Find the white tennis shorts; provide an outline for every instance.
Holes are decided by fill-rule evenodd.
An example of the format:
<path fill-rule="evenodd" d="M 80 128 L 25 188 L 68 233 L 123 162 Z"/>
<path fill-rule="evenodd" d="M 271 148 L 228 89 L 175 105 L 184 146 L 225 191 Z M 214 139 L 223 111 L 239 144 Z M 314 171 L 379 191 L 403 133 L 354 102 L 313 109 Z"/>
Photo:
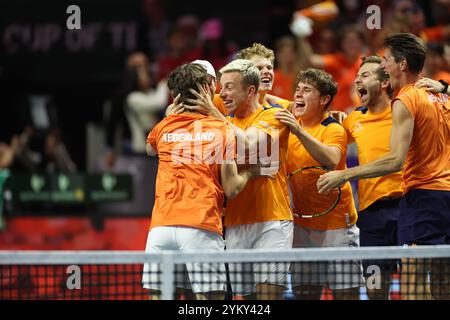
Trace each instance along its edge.
<path fill-rule="evenodd" d="M 149 232 L 145 252 L 148 253 L 159 253 L 168 250 L 172 250 L 184 252 L 224 252 L 224 241 L 221 235 L 217 233 L 199 229 L 179 226 L 170 226 L 166 227 L 158 227 L 152 228 Z M 225 267 L 223 263 L 203 263 L 193 262 L 175 266 L 175 287 L 180 288 L 191 289 L 195 293 L 218 291 L 225 291 L 226 285 L 226 278 Z M 161 290 L 161 265 L 154 263 L 145 263 L 144 265 L 142 282 L 145 289 Z"/>
<path fill-rule="evenodd" d="M 301 285 L 327 285 L 330 289 L 335 290 L 359 287 L 365 283 L 362 274 L 362 266 L 359 260 L 348 261 L 328 262 L 324 261 L 316 262 L 296 262 L 291 264 L 292 282 L 293 287 Z M 311 229 L 295 224 L 294 229 L 294 237 L 293 248 L 300 248 L 340 247 L 359 247 L 359 230 L 356 225 L 340 229 L 320 231 Z"/>
<path fill-rule="evenodd" d="M 227 250 L 238 249 L 268 249 L 272 250 L 283 249 L 291 249 L 293 238 L 293 221 L 283 220 L 281 221 L 273 221 L 227 227 L 225 232 L 226 246 Z M 272 263 L 229 263 L 230 280 L 234 295 L 248 295 L 255 292 L 256 284 L 265 283 L 287 286 L 287 275 L 289 268 L 289 262 L 276 262 Z"/>

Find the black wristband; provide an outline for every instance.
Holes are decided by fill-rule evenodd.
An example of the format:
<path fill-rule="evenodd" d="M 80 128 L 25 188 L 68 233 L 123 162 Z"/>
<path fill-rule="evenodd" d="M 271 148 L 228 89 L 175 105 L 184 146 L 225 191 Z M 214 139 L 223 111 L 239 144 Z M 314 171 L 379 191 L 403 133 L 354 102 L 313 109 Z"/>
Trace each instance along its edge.
<path fill-rule="evenodd" d="M 447 92 L 447 90 L 449 86 L 449 84 L 445 81 L 441 79 L 441 80 L 438 81 L 443 85 L 444 85 L 444 88 L 440 93 L 446 94 Z"/>

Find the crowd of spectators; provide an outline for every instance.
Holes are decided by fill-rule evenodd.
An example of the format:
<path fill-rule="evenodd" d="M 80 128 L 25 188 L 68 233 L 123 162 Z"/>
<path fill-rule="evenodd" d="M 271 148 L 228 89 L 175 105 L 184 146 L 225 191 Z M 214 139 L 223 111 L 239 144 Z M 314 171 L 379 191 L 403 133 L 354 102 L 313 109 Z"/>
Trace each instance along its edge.
<path fill-rule="evenodd" d="M 292 30 L 264 43 L 276 51 L 275 84 L 271 93 L 282 98 L 293 100 L 293 83 L 299 70 L 309 67 L 323 68 L 332 75 L 340 86 L 337 94 L 330 109 L 348 111 L 360 104 L 354 90 L 353 79 L 363 56 L 383 53 L 379 50 L 383 37 L 394 32 L 412 32 L 427 41 L 429 51 L 424 76 L 450 81 L 450 0 L 427 1 L 405 0 L 386 1 L 328 0 L 298 1 L 285 2 L 288 9 L 283 11 L 286 28 L 277 30 Z M 138 19 L 137 50 L 130 53 L 123 65 L 122 78 L 108 97 L 107 112 L 103 112 L 106 150 L 102 158 L 108 166 L 112 166 L 118 154 L 144 154 L 145 136 L 156 123 L 163 118 L 165 107 L 172 101 L 165 82 L 168 74 L 179 65 L 198 59 L 209 60 L 217 71 L 232 59 L 240 48 L 228 35 L 231 27 L 242 28 L 238 25 L 226 24 L 219 14 L 201 18 L 191 11 L 173 18 L 164 0 L 142 0 L 141 17 Z M 0 143 L 0 167 L 7 168 L 20 164 L 21 168 L 31 171 L 41 169 L 73 172 L 84 165 L 73 163 L 58 127 L 49 128 L 44 134 L 32 126 L 28 125 L 21 128 L 22 132 Z M 365 11 L 369 5 L 378 5 L 381 13 L 381 29 L 369 29 L 365 24 L 370 14 Z M 299 34 L 289 27 L 296 15 L 303 15 L 307 20 L 310 31 Z M 33 153 L 28 142 L 40 140 L 39 152 Z M 271 29 L 269 24 L 260 27 Z M 251 40 L 244 45 L 251 45 Z"/>

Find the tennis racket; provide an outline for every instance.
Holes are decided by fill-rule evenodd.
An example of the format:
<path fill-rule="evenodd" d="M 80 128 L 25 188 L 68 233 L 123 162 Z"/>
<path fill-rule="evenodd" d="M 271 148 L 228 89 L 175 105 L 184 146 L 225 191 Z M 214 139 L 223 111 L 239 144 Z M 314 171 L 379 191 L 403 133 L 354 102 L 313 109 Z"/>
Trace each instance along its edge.
<path fill-rule="evenodd" d="M 321 175 L 329 171 L 326 167 L 318 166 L 311 166 L 296 170 L 288 175 L 288 183 L 291 203 L 291 207 L 295 216 L 305 218 L 314 218 L 319 217 L 331 212 L 338 204 L 341 197 L 341 188 L 334 189 L 328 194 L 318 194 L 317 181 Z"/>

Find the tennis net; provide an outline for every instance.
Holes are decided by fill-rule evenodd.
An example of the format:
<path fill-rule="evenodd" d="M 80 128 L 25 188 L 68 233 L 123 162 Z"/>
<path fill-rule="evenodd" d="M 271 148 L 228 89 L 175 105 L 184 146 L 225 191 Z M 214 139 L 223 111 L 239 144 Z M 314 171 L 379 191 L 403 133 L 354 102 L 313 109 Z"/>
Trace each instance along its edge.
<path fill-rule="evenodd" d="M 0 299 L 95 299 L 114 299 L 145 300 L 158 297 L 165 300 L 200 298 L 222 299 L 227 298 L 241 299 L 256 289 L 258 298 L 267 299 L 377 299 L 450 299 L 450 246 L 420 246 L 412 247 L 319 248 L 297 249 L 281 251 L 253 250 L 232 250 L 221 253 L 194 253 L 166 252 L 158 254 L 147 254 L 135 251 L 0 251 Z"/>

